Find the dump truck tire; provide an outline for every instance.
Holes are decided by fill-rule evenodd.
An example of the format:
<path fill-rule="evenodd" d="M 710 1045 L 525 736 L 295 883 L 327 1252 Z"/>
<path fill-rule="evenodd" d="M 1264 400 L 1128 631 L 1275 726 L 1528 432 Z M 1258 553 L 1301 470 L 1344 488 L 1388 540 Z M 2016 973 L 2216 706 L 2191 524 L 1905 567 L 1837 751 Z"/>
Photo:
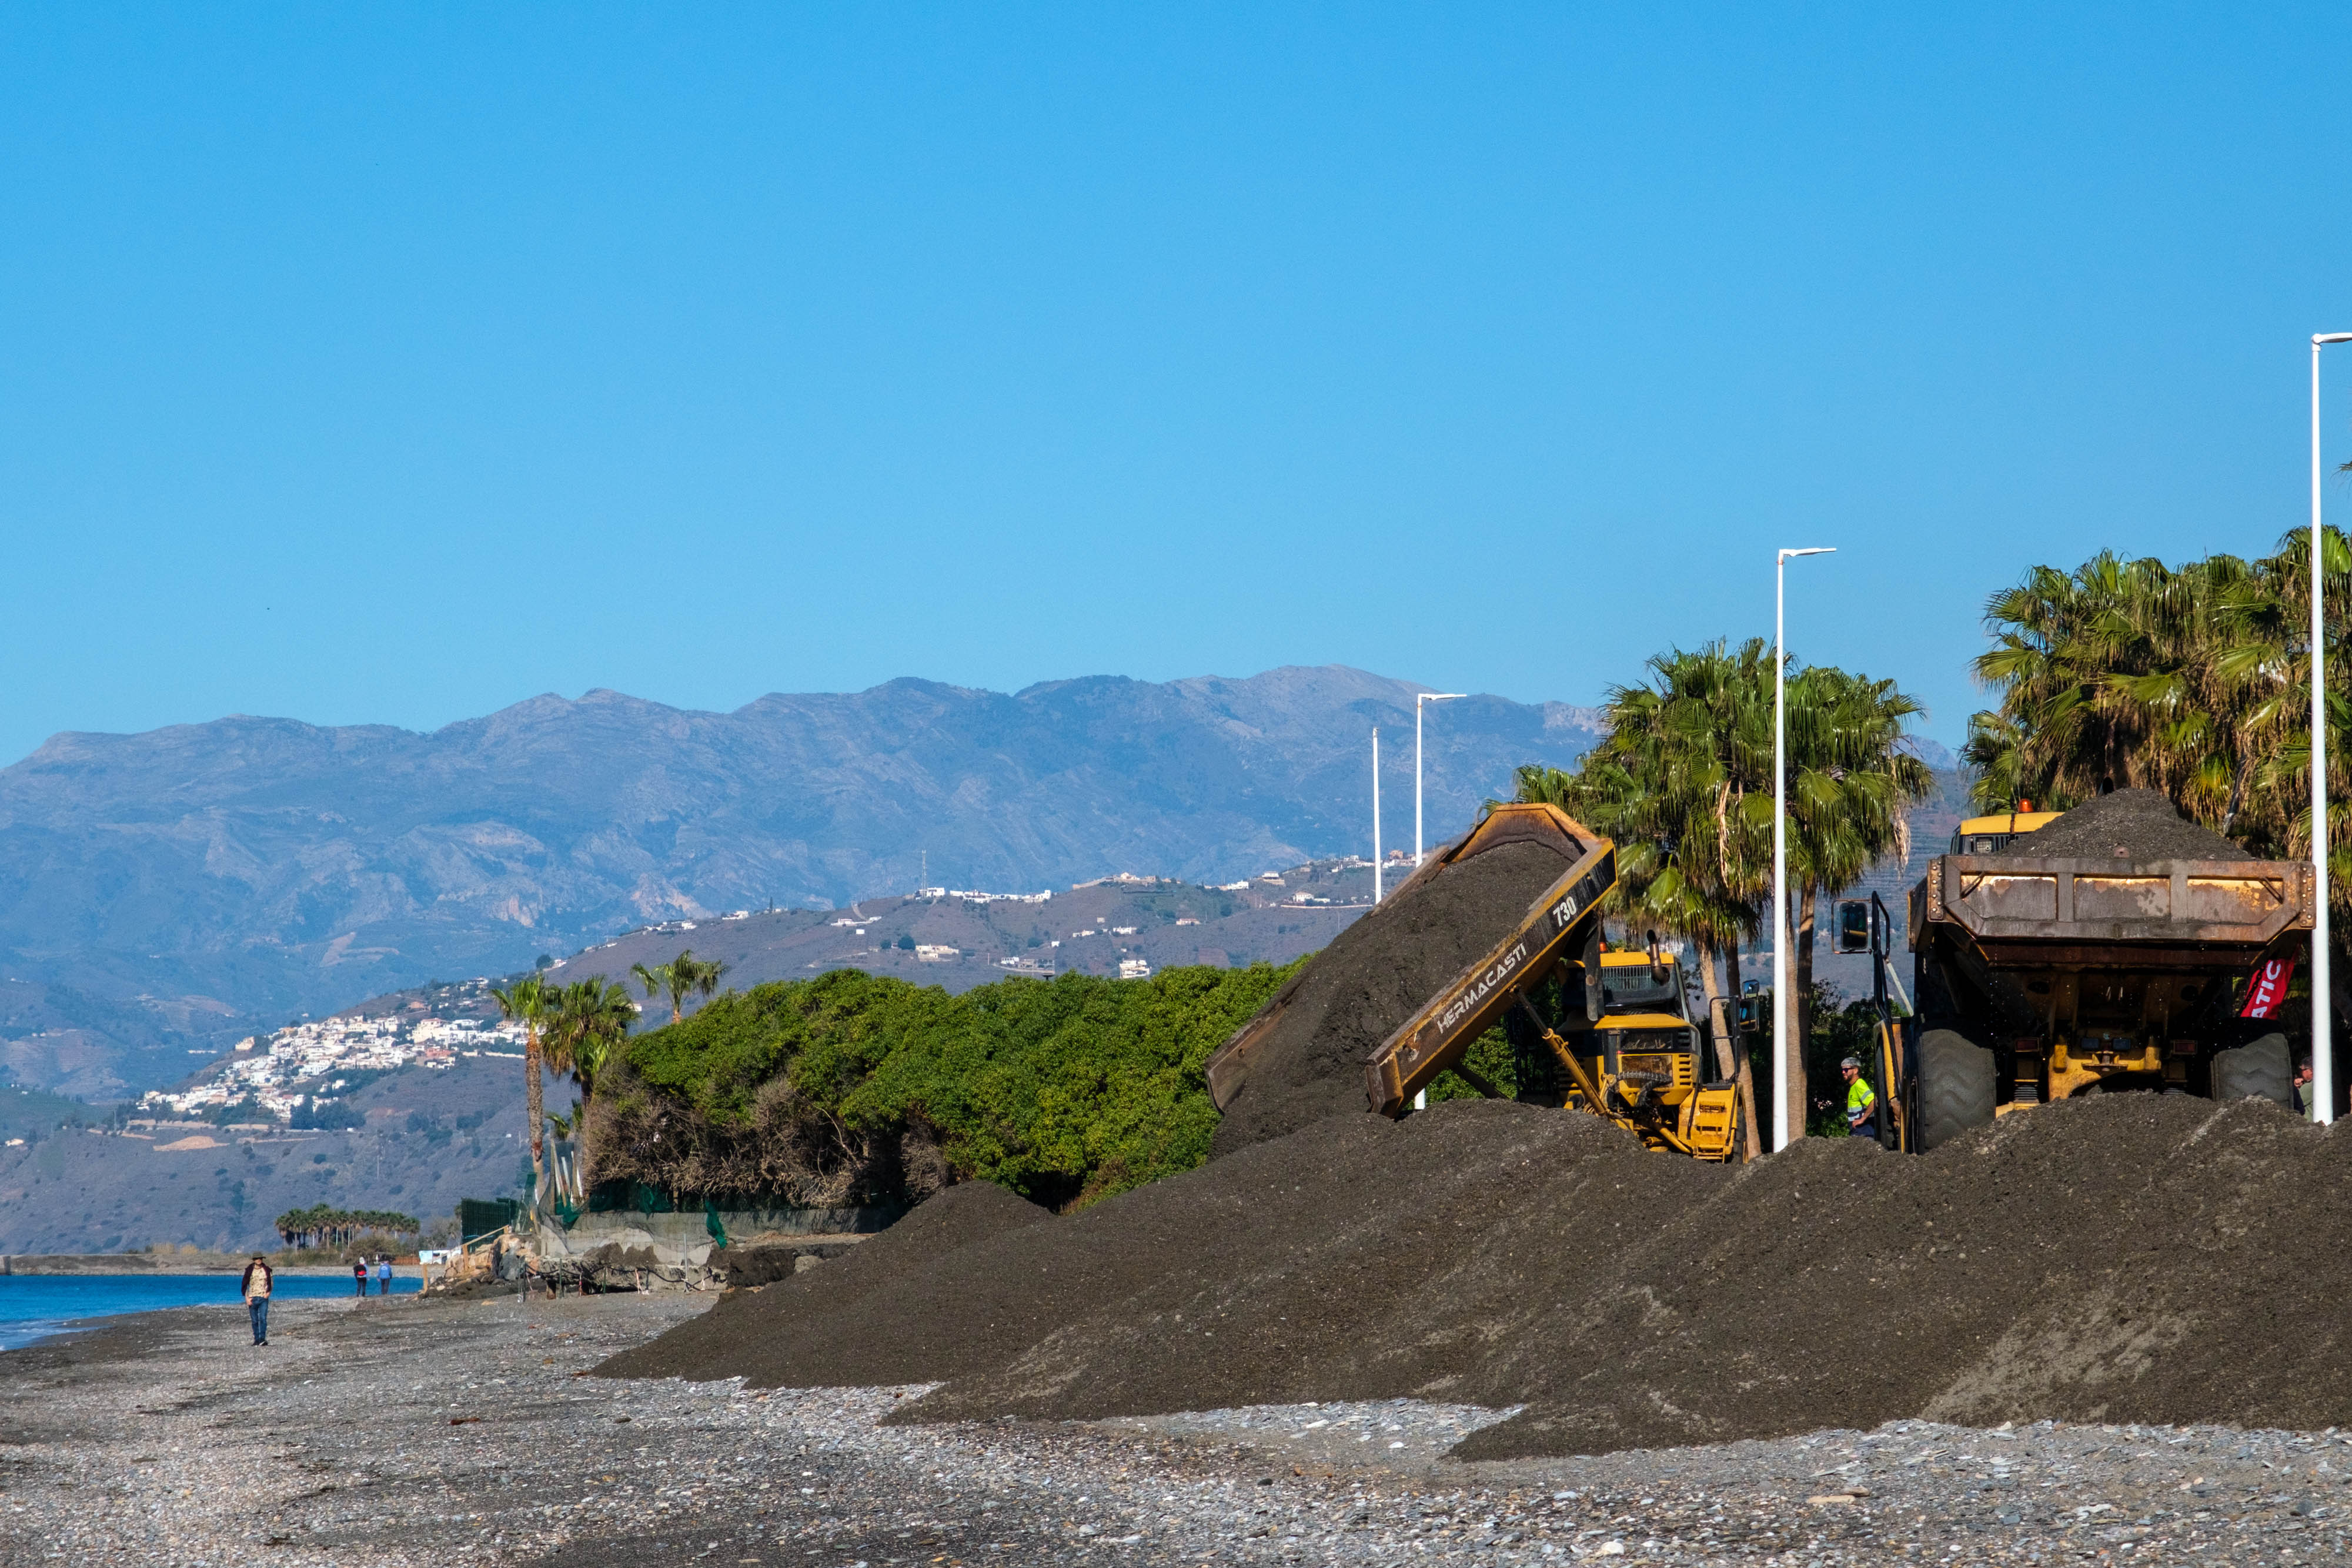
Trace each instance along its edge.
<path fill-rule="evenodd" d="M 2249 1097 L 2264 1099 L 2292 1109 L 2294 1105 L 2292 1055 L 2285 1036 L 2273 1033 L 2259 1039 L 2245 1046 L 2218 1052 L 2211 1061 L 2212 1097 L 2218 1102 L 2232 1102 Z"/>
<path fill-rule="evenodd" d="M 1995 1118 L 1995 1061 L 1993 1053 L 1951 1030 L 1930 1030 L 1920 1038 L 1917 1061 L 1921 1150 L 1932 1150 L 1970 1130 L 1989 1124 Z"/>

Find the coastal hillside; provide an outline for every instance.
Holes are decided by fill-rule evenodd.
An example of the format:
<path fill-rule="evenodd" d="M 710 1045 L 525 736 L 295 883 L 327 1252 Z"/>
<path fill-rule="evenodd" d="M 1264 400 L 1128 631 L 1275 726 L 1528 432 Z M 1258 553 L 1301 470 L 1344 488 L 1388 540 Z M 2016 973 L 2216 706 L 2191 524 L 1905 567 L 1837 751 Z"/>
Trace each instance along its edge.
<path fill-rule="evenodd" d="M 459 1197 L 510 1195 L 527 1161 L 520 1061 L 483 1053 L 461 1057 L 444 1070 L 407 1068 L 364 1084 L 340 1103 L 354 1125 L 325 1129 L 280 1124 L 222 1125 L 162 1110 L 104 1126 L 52 1126 L 0 1149 L 0 1253 L 105 1252 L 163 1244 L 235 1250 L 278 1244 L 271 1221 L 286 1210 L 323 1203 L 341 1207 L 392 1209 L 429 1220 L 450 1216 Z M 569 1104 L 569 1088 L 549 1090 L 551 1108 Z"/>
<path fill-rule="evenodd" d="M 1336 666 L 1157 684 L 1108 677 L 1047 683 L 1010 695 L 907 679 L 848 695 L 770 695 L 729 714 L 683 711 L 608 691 L 537 698 L 430 733 L 242 716 L 129 736 L 62 734 L 0 774 L 0 1063 L 16 1082 L 97 1098 L 168 1082 L 236 1037 L 435 977 L 506 973 L 637 927 L 768 908 L 832 908 L 921 887 L 1034 893 L 1125 872 L 1218 884 L 1312 859 L 1369 851 L 1370 729 L 1385 731 L 1388 843 L 1410 844 L 1413 684 Z M 1433 839 L 1459 831 L 1521 762 L 1570 763 L 1595 740 L 1591 710 L 1477 696 L 1447 705 L 1428 727 L 1427 820 Z"/>

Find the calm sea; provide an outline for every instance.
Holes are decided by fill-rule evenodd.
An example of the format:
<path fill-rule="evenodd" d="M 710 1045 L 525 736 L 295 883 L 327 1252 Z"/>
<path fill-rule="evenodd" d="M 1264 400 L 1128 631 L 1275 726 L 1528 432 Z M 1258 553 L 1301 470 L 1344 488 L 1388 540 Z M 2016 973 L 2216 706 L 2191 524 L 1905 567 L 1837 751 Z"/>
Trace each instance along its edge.
<path fill-rule="evenodd" d="M 215 1275 L 148 1275 L 0 1276 L 0 1349 L 18 1348 L 59 1332 L 68 1321 L 200 1304 L 240 1305 L 239 1273 Z M 351 1276 L 295 1275 L 280 1271 L 273 1286 L 274 1299 L 309 1299 L 352 1295 Z M 394 1294 L 413 1294 L 421 1285 L 414 1277 L 393 1281 Z M 230 1327 L 242 1332 L 241 1319 Z"/>

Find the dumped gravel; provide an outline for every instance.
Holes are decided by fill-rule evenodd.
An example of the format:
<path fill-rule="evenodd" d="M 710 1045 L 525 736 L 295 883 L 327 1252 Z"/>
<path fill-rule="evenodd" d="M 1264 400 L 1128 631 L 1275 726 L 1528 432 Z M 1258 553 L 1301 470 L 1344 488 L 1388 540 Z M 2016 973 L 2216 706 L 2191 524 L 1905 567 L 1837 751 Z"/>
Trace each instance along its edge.
<path fill-rule="evenodd" d="M 1465 1458 L 1591 1453 L 1926 1419 L 1992 1423 L 2053 1418 L 2321 1427 L 2352 1422 L 2352 1368 L 2337 1323 L 2351 1282 L 2352 1134 L 2332 1134 L 2264 1104 L 2118 1093 L 2011 1116 L 1925 1156 L 1892 1156 L 1864 1140 L 1808 1140 L 1786 1155 L 1731 1170 L 1643 1152 L 1627 1134 L 1585 1115 L 1496 1102 L 1457 1101 L 1394 1124 L 1369 1116 L 1329 1121 L 1063 1218 L 895 1264 L 898 1284 L 831 1303 L 825 1265 L 785 1289 L 730 1299 L 696 1334 L 667 1337 L 609 1368 L 793 1385 L 946 1380 L 909 1418 L 1093 1418 L 1248 1405 L 1412 1397 L 1525 1408 L 1466 1439 Z M 882 1265 L 896 1249 L 887 1231 L 855 1260 Z"/>
<path fill-rule="evenodd" d="M 2252 857 L 2232 841 L 2181 817 L 2165 792 L 2148 789 L 2122 789 L 2096 798 L 2069 810 L 2038 831 L 2016 839 L 2005 852 L 2012 857 L 2095 859 L 2120 858 L 2137 862 L 2176 860 L 2244 860 Z"/>
<path fill-rule="evenodd" d="M 1546 841 L 1506 841 L 1460 861 L 1434 865 L 1342 933 L 1267 1006 L 1279 1016 L 1250 1051 L 1244 1086 L 1224 1110 L 1212 1145 L 1218 1157 L 1328 1117 L 1368 1114 L 1363 1065 L 1375 1049 L 1449 980 L 1507 937 L 1570 863 Z"/>
<path fill-rule="evenodd" d="M 1578 1561 L 1860 1564 L 1907 1560 L 2026 1564 L 2078 1560 L 2307 1563 L 2346 1560 L 2352 1440 L 2337 1434 L 2100 1425 L 1981 1430 L 1918 1422 L 1792 1439 L 1564 1459 L 1466 1465 L 1440 1456 L 1500 1412 L 1412 1401 L 1259 1406 L 1087 1425 L 889 1426 L 882 1419 L 919 1387 L 751 1393 L 734 1384 L 573 1381 L 583 1363 L 692 1312 L 700 1299 L 680 1294 L 494 1304 L 286 1302 L 268 1351 L 241 1343 L 242 1311 L 231 1305 L 155 1314 L 70 1356 L 42 1350 L 0 1356 L 1 1563 L 448 1566 L 458 1563 L 634 1568 L 693 1563 L 801 1568 L 902 1564 L 1454 1564 L 1525 1568 Z"/>
<path fill-rule="evenodd" d="M 729 1291 L 707 1316 L 686 1323 L 657 1341 L 614 1358 L 599 1370 L 614 1376 L 656 1377 L 679 1375 L 746 1376 L 761 1385 L 847 1385 L 908 1382 L 897 1374 L 918 1347 L 932 1379 L 992 1365 L 991 1348 L 1002 1342 L 992 1324 L 969 1322 L 963 1301 L 937 1294 L 944 1280 L 936 1264 L 958 1254 L 985 1255 L 990 1243 L 1053 1218 L 1050 1212 L 990 1183 L 966 1183 L 946 1189 L 847 1254 L 754 1291 Z M 877 1322 L 919 1324 L 924 1345 L 901 1347 L 870 1332 Z M 794 1324 L 790 1338 L 772 1336 L 770 1327 L 784 1318 Z"/>

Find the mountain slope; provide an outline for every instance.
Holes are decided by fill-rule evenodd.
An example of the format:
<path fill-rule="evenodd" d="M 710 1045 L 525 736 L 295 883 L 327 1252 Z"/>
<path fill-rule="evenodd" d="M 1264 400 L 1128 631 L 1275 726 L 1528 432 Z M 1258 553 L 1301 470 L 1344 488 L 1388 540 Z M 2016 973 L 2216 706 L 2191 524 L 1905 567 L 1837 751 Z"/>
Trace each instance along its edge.
<path fill-rule="evenodd" d="M 545 695 L 430 733 L 239 716 L 131 736 L 60 735 L 0 776 L 0 1062 L 26 1083 L 107 1095 L 178 1077 L 193 1050 L 429 978 L 507 971 L 651 921 L 774 905 L 836 904 L 918 885 L 1044 889 L 1123 870 L 1214 882 L 1368 848 L 1368 732 L 1384 728 L 1388 842 L 1410 846 L 1412 685 L 1339 666 L 1157 684 L 1106 677 L 1047 683 L 1011 695 L 904 679 L 857 694 L 764 696 L 730 714 L 684 711 L 603 690 L 572 701 Z M 1568 763 L 1596 738 L 1591 710 L 1476 696 L 1438 709 L 1429 727 L 1430 837 L 1458 831 L 1520 762 Z"/>

